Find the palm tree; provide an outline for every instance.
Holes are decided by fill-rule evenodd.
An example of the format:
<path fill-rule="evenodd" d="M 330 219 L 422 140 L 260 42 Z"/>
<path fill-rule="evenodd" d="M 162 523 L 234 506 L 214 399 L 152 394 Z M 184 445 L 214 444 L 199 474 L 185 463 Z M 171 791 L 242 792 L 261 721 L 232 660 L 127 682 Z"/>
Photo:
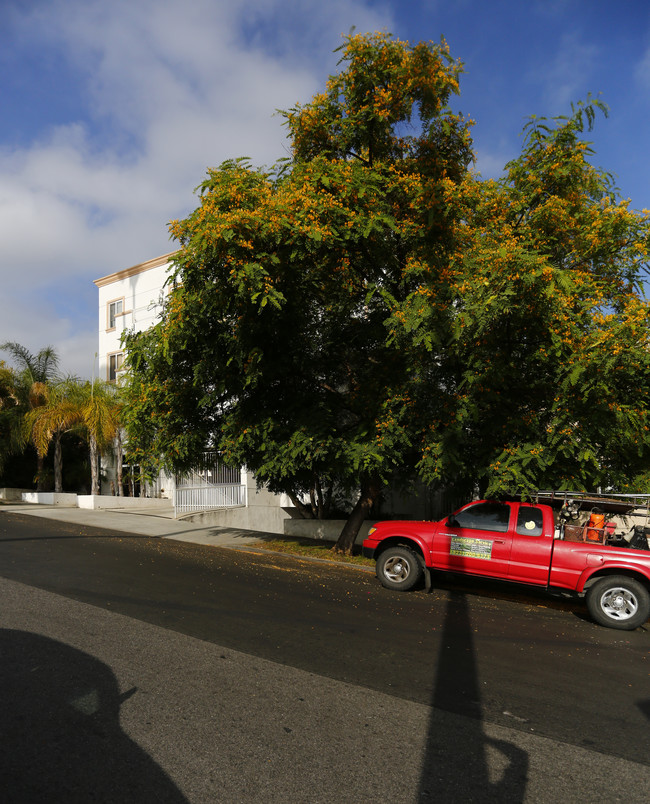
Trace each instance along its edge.
<path fill-rule="evenodd" d="M 18 371 L 28 379 L 30 383 L 46 383 L 58 376 L 58 370 L 59 358 L 54 348 L 50 346 L 43 348 L 35 356 L 25 347 L 15 342 L 6 342 L 0 345 L 0 351 L 6 351 L 10 353 L 18 365 Z"/>
<path fill-rule="evenodd" d="M 79 380 L 73 377 L 66 378 L 43 386 L 44 403 L 28 411 L 25 417 L 25 430 L 36 448 L 38 456 L 42 459 L 47 455 L 50 445 L 54 440 L 54 470 L 55 492 L 63 492 L 62 471 L 62 454 L 61 439 L 65 433 L 79 427 L 84 423 L 81 409 L 82 399 Z"/>
<path fill-rule="evenodd" d="M 58 377 L 58 356 L 53 347 L 49 346 L 42 349 L 34 356 L 27 348 L 16 342 L 6 342 L 0 345 L 0 351 L 6 351 L 11 355 L 16 366 L 16 393 L 19 403 L 26 412 L 31 411 L 45 404 L 47 400 L 47 386 Z M 43 491 L 44 474 L 43 469 L 45 456 L 37 452 L 37 491 Z M 21 447 L 25 446 L 25 438 Z"/>
<path fill-rule="evenodd" d="M 119 435 L 120 427 L 121 405 L 116 387 L 98 379 L 91 381 L 82 381 L 72 376 L 44 387 L 45 402 L 29 412 L 25 418 L 26 427 L 39 455 L 46 455 L 50 445 L 54 440 L 55 491 L 62 491 L 61 437 L 67 432 L 76 431 L 88 440 L 90 452 L 91 482 L 91 494 L 99 495 L 99 455 L 110 448 Z"/>
<path fill-rule="evenodd" d="M 8 368 L 4 362 L 0 360 L 0 473 L 4 465 L 4 461 L 11 455 L 22 451 L 24 443 L 22 424 L 22 410 L 18 393 L 16 376 L 12 369 Z"/>
<path fill-rule="evenodd" d="M 114 450 L 116 470 L 116 492 L 117 496 L 123 496 L 123 458 L 124 454 L 123 435 L 123 428 L 121 424 L 116 433 L 114 440 Z M 120 403 L 120 411 L 119 409 L 120 421 L 122 418 L 122 403 Z"/>
<path fill-rule="evenodd" d="M 41 492 L 43 484 L 43 464 L 50 445 L 54 440 L 55 491 L 62 491 L 61 437 L 64 433 L 77 429 L 88 437 L 90 452 L 92 494 L 99 494 L 99 454 L 115 443 L 117 451 L 121 453 L 121 417 L 122 407 L 116 387 L 100 380 L 82 382 L 74 377 L 61 378 L 58 372 L 58 357 L 53 347 L 46 347 L 34 355 L 17 342 L 0 343 L 0 349 L 9 352 L 17 365 L 16 396 L 25 415 L 21 431 L 23 448 L 26 440 L 32 440 L 37 450 L 37 490 Z M 118 457 L 118 475 L 121 468 L 121 457 Z"/>
<path fill-rule="evenodd" d="M 93 495 L 99 494 L 99 455 L 110 448 L 114 440 L 119 436 L 121 425 L 121 418 L 122 406 L 115 386 L 97 379 L 83 384 L 81 388 L 81 401 L 80 410 L 84 427 L 88 435 L 90 450 L 91 476 L 91 491 Z"/>

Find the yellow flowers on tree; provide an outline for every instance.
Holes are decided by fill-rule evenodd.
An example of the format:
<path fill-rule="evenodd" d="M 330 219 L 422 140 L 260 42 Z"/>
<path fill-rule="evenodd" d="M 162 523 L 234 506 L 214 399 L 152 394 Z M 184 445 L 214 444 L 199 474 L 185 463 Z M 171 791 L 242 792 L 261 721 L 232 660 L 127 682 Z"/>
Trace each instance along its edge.
<path fill-rule="evenodd" d="M 208 446 L 220 450 L 228 462 L 246 464 L 271 490 L 289 493 L 300 508 L 309 495 L 314 512 L 324 512 L 334 487 L 354 491 L 357 501 L 335 548 L 350 552 L 360 526 L 387 483 L 419 473 L 425 480 L 441 484 L 481 484 L 493 491 L 524 492 L 538 484 L 573 477 L 576 484 L 622 479 L 642 468 L 646 453 L 647 310 L 638 285 L 648 246 L 648 221 L 618 200 L 607 175 L 591 167 L 581 130 L 592 122 L 597 103 L 587 102 L 565 121 L 531 121 L 521 158 L 510 164 L 503 182 L 484 181 L 469 172 L 472 154 L 468 120 L 448 109 L 462 70 L 443 44 L 399 42 L 388 35 L 347 36 L 341 51 L 341 71 L 329 79 L 324 93 L 284 113 L 292 147 L 292 157 L 271 170 L 254 169 L 247 160 L 231 160 L 210 171 L 200 188 L 200 205 L 187 219 L 170 224 L 179 245 L 168 303 L 156 327 L 126 339 L 130 377 L 125 410 L 129 448 L 133 462 L 182 470 L 195 466 Z"/>
<path fill-rule="evenodd" d="M 532 118 L 526 129 L 522 156 L 507 165 L 503 181 L 480 181 L 472 176 L 447 186 L 446 206 L 456 225 L 447 269 L 454 287 L 452 340 L 439 352 L 443 381 L 435 398 L 424 381 L 420 402 L 429 428 L 423 432 L 420 472 L 429 482 L 463 476 L 473 479 L 485 494 L 530 493 L 539 488 L 594 490 L 598 487 L 647 491 L 650 385 L 650 335 L 648 309 L 641 282 L 647 270 L 650 233 L 649 213 L 635 213 L 617 193 L 611 176 L 589 164 L 590 147 L 582 138 L 603 105 L 591 98 L 573 108 L 572 116 L 549 121 Z M 404 319 L 391 325 L 395 339 L 409 349 L 420 339 L 423 374 L 431 358 L 431 307 L 414 294 L 403 307 Z"/>

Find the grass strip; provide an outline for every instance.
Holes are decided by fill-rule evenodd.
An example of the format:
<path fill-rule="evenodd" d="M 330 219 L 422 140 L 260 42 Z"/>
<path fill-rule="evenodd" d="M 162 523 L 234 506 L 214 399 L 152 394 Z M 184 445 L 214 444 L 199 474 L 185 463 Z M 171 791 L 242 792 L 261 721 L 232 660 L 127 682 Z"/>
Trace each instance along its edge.
<path fill-rule="evenodd" d="M 360 548 L 355 548 L 355 554 L 348 556 L 332 552 L 333 544 L 317 540 L 302 538 L 287 539 L 282 537 L 275 539 L 264 539 L 254 543 L 256 547 L 299 556 L 316 558 L 364 566 L 373 567 L 375 563 L 371 560 L 363 557 L 360 553 Z"/>

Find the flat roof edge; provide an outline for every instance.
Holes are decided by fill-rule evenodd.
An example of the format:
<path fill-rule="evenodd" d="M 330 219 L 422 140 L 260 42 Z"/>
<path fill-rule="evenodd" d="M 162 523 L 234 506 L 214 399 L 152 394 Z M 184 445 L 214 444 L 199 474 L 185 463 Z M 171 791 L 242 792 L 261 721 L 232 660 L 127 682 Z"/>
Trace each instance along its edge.
<path fill-rule="evenodd" d="M 176 250 L 166 254 L 138 264 L 124 270 L 118 271 L 92 281 L 98 287 L 102 287 L 121 280 L 160 266 L 170 262 L 170 259 L 180 250 Z"/>

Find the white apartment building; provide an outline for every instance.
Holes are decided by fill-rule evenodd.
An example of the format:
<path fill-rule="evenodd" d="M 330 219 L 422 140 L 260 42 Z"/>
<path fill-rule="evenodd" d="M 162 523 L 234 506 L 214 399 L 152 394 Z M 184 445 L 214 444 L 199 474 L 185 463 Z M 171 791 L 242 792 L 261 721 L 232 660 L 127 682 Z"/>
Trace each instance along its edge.
<path fill-rule="evenodd" d="M 211 468 L 198 471 L 190 477 L 179 478 L 161 475 L 156 484 L 145 491 L 150 496 L 162 496 L 173 500 L 177 515 L 209 510 L 201 517 L 213 524 L 282 533 L 284 520 L 290 517 L 291 502 L 285 496 L 272 494 L 264 489 L 258 490 L 253 475 L 244 468 L 235 470 L 215 463 Z M 121 337 L 124 330 L 138 332 L 149 328 L 159 319 L 167 289 L 165 285 L 171 261 L 176 251 L 161 256 L 94 280 L 98 290 L 98 331 L 97 376 L 109 382 L 117 382 L 121 374 L 123 358 Z M 105 478 L 102 483 L 102 494 L 110 494 L 115 492 L 115 467 L 107 463 L 103 467 Z"/>
<path fill-rule="evenodd" d="M 143 331 L 153 325 L 161 311 L 165 292 L 165 284 L 171 259 L 176 252 L 172 252 L 93 281 L 99 292 L 98 376 L 110 382 L 115 382 L 120 372 L 123 357 L 120 340 L 124 330 Z"/>

